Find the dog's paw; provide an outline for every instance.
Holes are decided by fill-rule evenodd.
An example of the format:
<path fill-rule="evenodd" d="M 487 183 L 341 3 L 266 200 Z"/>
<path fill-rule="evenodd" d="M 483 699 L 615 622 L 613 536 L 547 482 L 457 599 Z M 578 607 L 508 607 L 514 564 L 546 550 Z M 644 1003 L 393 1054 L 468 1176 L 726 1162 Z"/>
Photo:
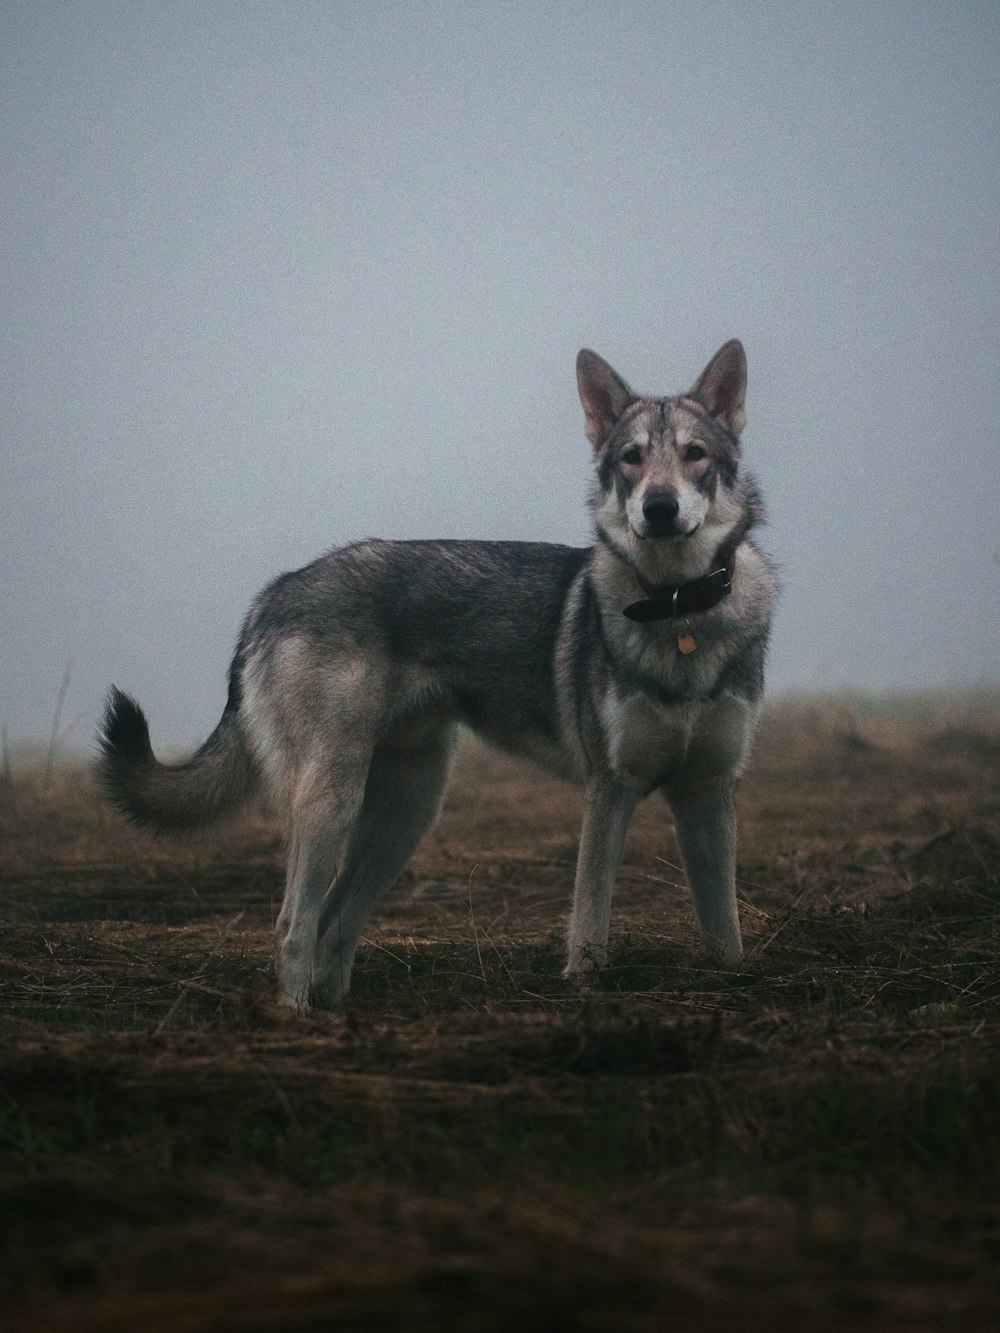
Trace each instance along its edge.
<path fill-rule="evenodd" d="M 322 986 L 313 988 L 310 994 L 310 1003 L 308 1007 L 315 1012 L 322 1012 L 337 1011 L 342 1008 L 346 993 L 343 989 Z"/>
<path fill-rule="evenodd" d="M 744 951 L 742 943 L 738 937 L 725 940 L 709 937 L 703 937 L 701 943 L 701 954 L 705 961 L 716 967 L 724 969 L 739 967 L 744 957 Z"/>
<path fill-rule="evenodd" d="M 562 977 L 565 981 L 578 984 L 587 984 L 595 979 L 607 962 L 606 952 L 593 949 L 583 951 L 567 963 L 562 973 Z"/>

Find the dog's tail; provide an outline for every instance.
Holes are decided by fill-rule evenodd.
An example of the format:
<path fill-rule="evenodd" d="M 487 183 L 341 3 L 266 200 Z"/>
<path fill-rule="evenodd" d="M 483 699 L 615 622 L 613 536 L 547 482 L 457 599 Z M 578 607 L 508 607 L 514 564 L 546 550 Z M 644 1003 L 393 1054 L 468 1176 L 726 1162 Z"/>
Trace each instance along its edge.
<path fill-rule="evenodd" d="M 136 701 L 113 686 L 108 698 L 99 738 L 98 778 L 110 800 L 133 822 L 155 832 L 183 832 L 207 825 L 243 806 L 259 785 L 259 773 L 240 725 L 238 703 L 233 691 L 216 729 L 189 760 L 176 766 L 159 763 L 152 750 L 146 717 Z"/>

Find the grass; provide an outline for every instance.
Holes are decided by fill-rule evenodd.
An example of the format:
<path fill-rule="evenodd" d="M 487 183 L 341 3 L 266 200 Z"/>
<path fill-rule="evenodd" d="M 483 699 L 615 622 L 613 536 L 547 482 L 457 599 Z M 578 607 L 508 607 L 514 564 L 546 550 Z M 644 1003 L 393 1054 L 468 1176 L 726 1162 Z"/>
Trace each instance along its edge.
<path fill-rule="evenodd" d="M 464 754 L 442 821 L 366 934 L 352 994 L 340 1011 L 288 1020 L 271 999 L 270 936 L 281 895 L 282 849 L 271 824 L 256 816 L 204 843 L 151 842 L 127 830 L 101 805 L 82 768 L 17 766 L 1 794 L 0 1210 L 9 1224 L 3 1293 L 12 1328 L 421 1327 L 662 1327 L 680 1311 L 692 1326 L 930 1328 L 996 1326 L 1000 1229 L 1000 1059 L 1000 705 L 979 696 L 968 700 L 793 702 L 770 711 L 743 794 L 739 876 L 748 957 L 738 969 L 720 970 L 699 957 L 666 815 L 651 802 L 638 814 L 618 884 L 610 966 L 585 990 L 561 981 L 561 931 L 573 870 L 578 799 L 572 791 L 471 747 Z"/>

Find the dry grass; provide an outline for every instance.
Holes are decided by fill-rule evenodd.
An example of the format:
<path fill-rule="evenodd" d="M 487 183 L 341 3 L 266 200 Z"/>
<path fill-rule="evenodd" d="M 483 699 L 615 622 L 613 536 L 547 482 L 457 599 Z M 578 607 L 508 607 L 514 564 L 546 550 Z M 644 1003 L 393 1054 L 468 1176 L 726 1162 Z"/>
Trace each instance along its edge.
<path fill-rule="evenodd" d="M 79 1329 L 582 1328 L 716 1327 L 924 1329 L 996 1327 L 1000 1249 L 1000 1040 L 1000 701 L 987 698 L 784 704 L 769 713 L 744 790 L 739 870 L 748 956 L 740 970 L 722 971 L 700 960 L 665 810 L 650 802 L 635 820 L 616 897 L 611 967 L 586 991 L 560 981 L 562 923 L 573 877 L 578 795 L 471 745 L 464 753 L 444 817 L 367 933 L 352 995 L 341 1012 L 287 1021 L 271 1002 L 270 932 L 281 894 L 282 853 L 272 826 L 257 817 L 202 843 L 153 842 L 129 830 L 99 803 L 83 767 L 61 766 L 44 792 L 39 771 L 21 767 L 0 791 L 3 884 L 0 962 L 0 1186 L 9 1237 L 4 1267 L 7 1327 Z"/>

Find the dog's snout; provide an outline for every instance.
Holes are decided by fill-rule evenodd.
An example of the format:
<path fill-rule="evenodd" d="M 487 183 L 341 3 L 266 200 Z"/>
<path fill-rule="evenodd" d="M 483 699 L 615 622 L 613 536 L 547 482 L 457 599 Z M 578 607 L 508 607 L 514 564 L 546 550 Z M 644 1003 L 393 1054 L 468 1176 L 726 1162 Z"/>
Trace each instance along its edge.
<path fill-rule="evenodd" d="M 642 512 L 647 524 L 654 533 L 662 533 L 670 531 L 676 522 L 680 506 L 676 494 L 668 488 L 656 488 L 650 490 L 643 499 Z"/>

